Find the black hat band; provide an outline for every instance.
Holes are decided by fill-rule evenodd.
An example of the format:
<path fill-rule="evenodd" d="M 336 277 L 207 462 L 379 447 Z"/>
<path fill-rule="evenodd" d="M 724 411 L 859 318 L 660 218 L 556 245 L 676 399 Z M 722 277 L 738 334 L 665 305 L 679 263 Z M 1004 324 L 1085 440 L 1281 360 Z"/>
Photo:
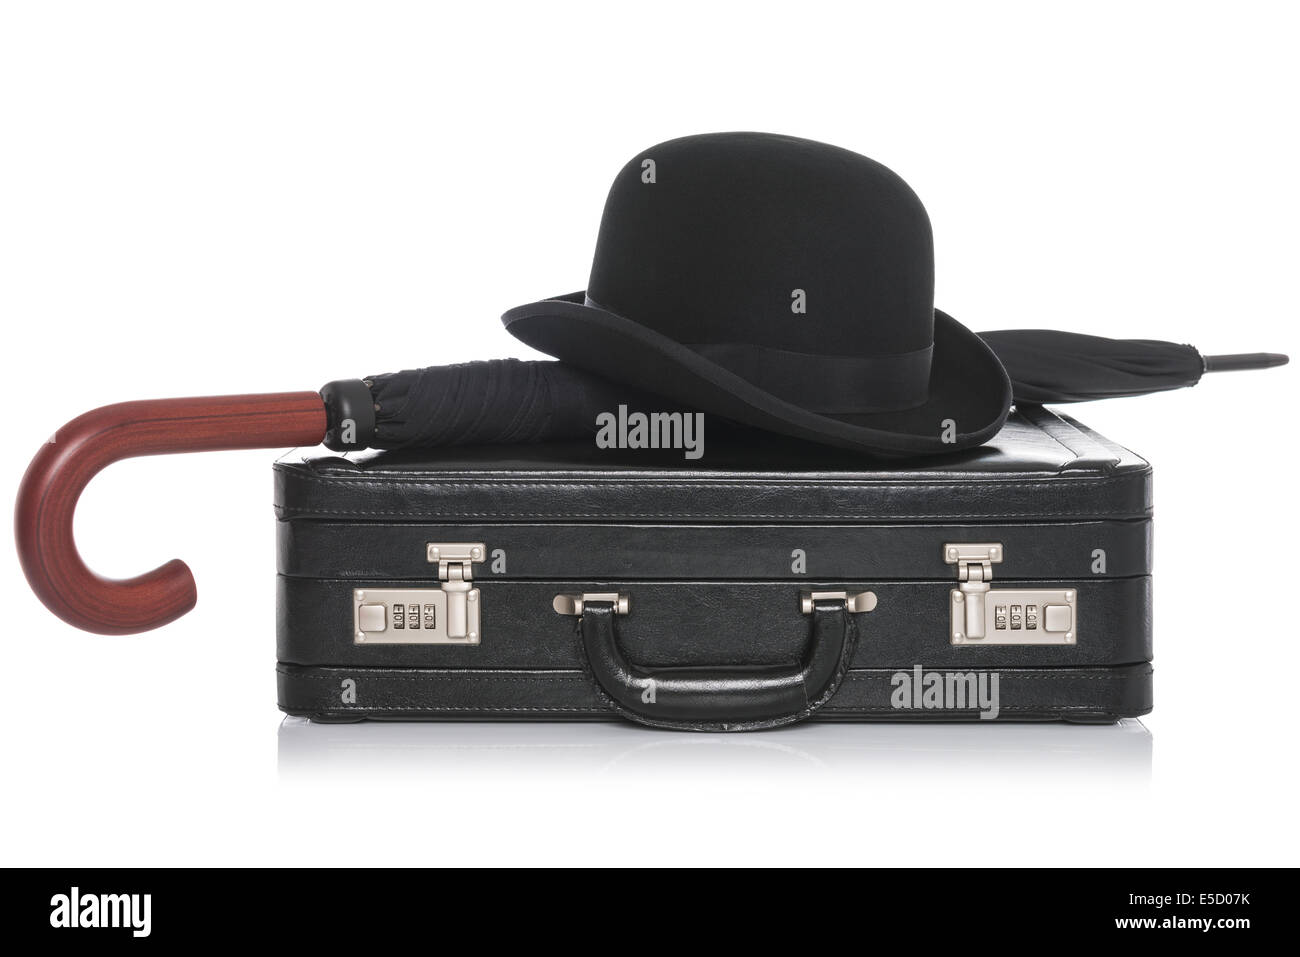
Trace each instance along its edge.
<path fill-rule="evenodd" d="M 865 414 L 904 410 L 918 407 L 927 401 L 933 345 L 911 352 L 879 356 L 852 356 L 806 353 L 747 343 L 683 343 L 685 347 L 784 400 L 820 414 Z M 613 311 L 584 295 L 584 304 L 608 312 Z"/>
<path fill-rule="evenodd" d="M 741 377 L 781 398 L 811 411 L 826 414 L 876 413 L 914 408 L 927 402 L 933 346 L 907 353 L 883 356 L 850 356 L 802 353 L 745 343 L 702 343 L 687 347 Z"/>

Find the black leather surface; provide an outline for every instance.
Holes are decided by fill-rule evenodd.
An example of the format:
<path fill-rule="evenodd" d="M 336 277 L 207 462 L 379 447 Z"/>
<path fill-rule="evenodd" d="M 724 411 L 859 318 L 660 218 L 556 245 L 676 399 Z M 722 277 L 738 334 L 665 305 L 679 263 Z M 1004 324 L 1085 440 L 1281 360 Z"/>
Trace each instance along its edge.
<path fill-rule="evenodd" d="M 877 609 L 862 617 L 853 667 L 927 667 L 1106 666 L 1150 660 L 1150 579 L 1063 580 L 1056 584 L 1077 589 L 1080 612 L 1079 640 L 1073 645 L 1029 646 L 953 646 L 948 639 L 948 598 L 953 582 L 882 582 L 866 580 L 815 580 L 807 582 L 539 581 L 480 581 L 483 639 L 478 646 L 356 644 L 352 634 L 352 588 L 410 585 L 400 582 L 279 578 L 278 660 L 294 664 L 526 669 L 576 669 L 583 666 L 577 642 L 577 618 L 556 614 L 551 606 L 555 594 L 621 591 L 631 596 L 631 613 L 618 619 L 619 639 L 629 659 L 645 667 L 781 667 L 799 661 L 808 641 L 808 621 L 799 608 L 800 593 L 807 590 L 872 590 L 878 597 Z"/>
<path fill-rule="evenodd" d="M 290 576 L 428 581 L 431 574 L 424 547 L 430 541 L 481 541 L 504 556 L 503 563 L 487 562 L 475 568 L 476 579 L 487 580 L 634 578 L 801 581 L 816 577 L 940 580 L 954 578 L 954 568 L 943 561 L 941 546 L 944 542 L 985 540 L 1003 543 L 1006 557 L 996 570 L 997 578 L 1054 580 L 1093 577 L 1094 550 L 1106 552 L 1106 578 L 1121 578 L 1151 573 L 1151 521 L 1145 520 L 1062 523 L 798 525 L 676 525 L 643 523 L 501 524 L 362 523 L 333 521 L 286 521 L 277 523 L 279 572 Z M 792 550 L 801 548 L 805 559 L 803 573 L 793 571 Z"/>
<path fill-rule="evenodd" d="M 1151 509 L 1150 467 L 1144 461 L 1073 422 L 1040 408 L 1017 412 L 991 446 L 952 456 L 883 463 L 845 452 L 771 436 L 711 439 L 700 463 L 685 462 L 680 451 L 603 451 L 588 443 L 431 450 L 283 460 L 276 465 L 276 510 L 282 519 L 460 523 L 486 521 L 704 521 L 720 523 L 835 521 L 1061 521 L 1147 518 Z"/>
<path fill-rule="evenodd" d="M 889 676 L 900 669 L 997 670 L 1003 677 L 1003 715 L 1028 719 L 1104 720 L 1149 710 L 1151 681 L 1151 474 L 1146 462 L 1071 420 L 1038 408 L 1017 412 L 992 446 L 956 456 L 886 463 L 774 437 L 710 435 L 703 466 L 673 453 L 619 453 L 582 445 L 458 449 L 285 461 L 276 464 L 279 588 L 277 641 L 282 708 L 328 718 L 631 716 L 676 727 L 756 727 L 796 717 L 932 719 L 933 714 L 900 713 L 888 705 Z M 435 584 L 424 548 L 429 541 L 484 541 L 492 558 L 474 569 L 482 607 L 482 640 L 477 646 L 356 644 L 352 632 L 352 589 Z M 1071 587 L 1079 594 L 1078 641 L 1068 646 L 951 645 L 948 635 L 949 596 L 957 571 L 943 562 L 941 546 L 948 541 L 1002 542 L 1006 560 L 994 567 L 994 587 Z M 879 597 L 874 612 L 852 616 L 856 640 L 847 643 L 847 671 L 816 710 L 808 681 L 792 678 L 817 650 L 810 621 L 798 607 L 801 592 L 870 589 Z M 632 612 L 609 624 L 620 662 L 605 662 L 603 692 L 583 643 L 583 622 L 552 610 L 555 594 L 615 591 L 632 595 Z M 669 716 L 639 713 L 639 676 L 668 680 Z M 345 677 L 365 691 L 352 706 L 335 699 Z M 792 567 L 794 549 L 805 555 L 806 567 Z M 1107 554 L 1104 570 L 1094 563 L 1098 548 Z"/>
<path fill-rule="evenodd" d="M 322 720 L 351 721 L 367 719 L 405 720 L 432 718 L 535 720 L 615 718 L 617 714 L 581 670 L 507 672 L 439 669 L 311 668 L 282 664 L 277 669 L 279 700 L 285 712 Z M 1152 708 L 1152 669 L 1148 663 L 1115 668 L 1033 668 L 1003 669 L 999 671 L 1000 720 L 1059 720 L 1097 722 L 1144 715 Z M 978 720 L 978 711 L 898 710 L 891 705 L 894 669 L 851 669 L 833 698 L 811 720 Z M 344 704 L 345 681 L 349 702 Z"/>

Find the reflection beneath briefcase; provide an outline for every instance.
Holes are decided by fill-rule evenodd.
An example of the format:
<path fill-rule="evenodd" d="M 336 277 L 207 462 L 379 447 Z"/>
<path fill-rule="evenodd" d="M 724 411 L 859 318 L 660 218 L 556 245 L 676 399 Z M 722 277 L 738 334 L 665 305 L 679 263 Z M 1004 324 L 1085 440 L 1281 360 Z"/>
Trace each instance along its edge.
<path fill-rule="evenodd" d="M 776 731 L 742 734 L 702 734 L 652 730 L 619 722 L 569 723 L 392 723 L 320 724 L 286 716 L 278 733 L 278 766 L 283 779 L 364 775 L 436 779 L 469 774 L 638 776 L 662 772 L 731 777 L 774 773 L 871 777 L 904 772 L 913 777 L 960 775 L 967 783 L 986 778 L 1066 779 L 1089 784 L 1106 777 L 1141 785 L 1151 776 L 1152 735 L 1138 719 L 1127 719 L 1113 725 L 946 723 L 810 723 Z"/>

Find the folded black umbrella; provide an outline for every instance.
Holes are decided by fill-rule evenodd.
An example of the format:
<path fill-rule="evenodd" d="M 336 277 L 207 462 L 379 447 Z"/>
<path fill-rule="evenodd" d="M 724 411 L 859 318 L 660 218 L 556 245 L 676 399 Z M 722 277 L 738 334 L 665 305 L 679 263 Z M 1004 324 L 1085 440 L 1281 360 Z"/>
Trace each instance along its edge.
<path fill-rule="evenodd" d="M 430 367 L 370 377 L 363 382 L 374 410 L 373 423 L 366 422 L 349 443 L 332 434 L 326 443 L 339 451 L 360 447 L 391 449 L 478 444 L 520 443 L 588 437 L 596 431 L 596 416 L 624 405 L 643 411 L 674 409 L 672 398 L 651 396 L 567 364 L 551 360 L 527 361 L 510 359 Z M 1192 386 L 1207 372 L 1261 369 L 1286 364 L 1287 356 L 1267 353 L 1203 356 L 1192 346 L 1154 340 L 1122 340 L 1050 330 L 1012 330 L 980 333 L 1007 369 L 1017 404 L 1069 403 L 1142 394 Z M 367 397 L 354 385 L 362 405 Z"/>
<path fill-rule="evenodd" d="M 979 333 L 1004 365 L 1012 381 L 1014 400 L 1019 404 L 1067 403 L 1139 395 L 1197 385 L 1203 373 L 1270 368 L 1288 363 L 1288 356 L 1268 353 L 1204 356 L 1193 346 L 1156 340 L 1116 339 L 1052 330 L 1008 330 Z"/>
<path fill-rule="evenodd" d="M 352 444 L 332 435 L 325 443 L 339 450 L 359 446 L 383 449 L 418 448 L 481 444 L 512 444 L 586 437 L 596 432 L 596 415 L 626 405 L 646 411 L 668 409 L 667 400 L 636 391 L 573 366 L 553 360 L 531 361 L 505 359 L 436 366 L 369 377 L 360 384 L 368 390 L 374 417 L 372 437 L 366 440 L 367 428 L 360 428 Z M 342 390 L 348 383 L 331 383 Z"/>

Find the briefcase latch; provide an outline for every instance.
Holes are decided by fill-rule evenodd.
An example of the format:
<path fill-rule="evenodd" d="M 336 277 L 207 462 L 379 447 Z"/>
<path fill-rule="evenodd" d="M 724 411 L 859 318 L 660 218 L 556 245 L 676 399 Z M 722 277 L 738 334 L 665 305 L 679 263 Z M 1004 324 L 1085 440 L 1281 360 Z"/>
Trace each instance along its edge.
<path fill-rule="evenodd" d="M 447 597 L 446 631 L 449 638 L 464 639 L 472 629 L 477 639 L 478 600 L 479 592 L 473 586 L 473 563 L 484 561 L 485 549 L 484 543 L 428 543 L 427 548 L 427 561 L 438 566 L 438 578 L 442 584 L 441 589 Z M 471 610 L 475 619 L 474 628 L 470 627 Z"/>
<path fill-rule="evenodd" d="M 354 642 L 358 644 L 454 644 L 477 645 L 481 642 L 481 594 L 473 584 L 473 564 L 484 561 L 486 550 L 484 543 L 428 543 L 426 560 L 437 567 L 439 588 L 361 588 L 353 591 Z"/>
<path fill-rule="evenodd" d="M 950 592 L 950 640 L 952 644 L 1029 645 L 1076 644 L 1078 635 L 1078 595 L 1074 588 L 1044 589 L 992 588 L 993 565 L 1003 562 L 1004 548 L 1000 543 L 948 543 L 943 546 L 944 562 L 956 566 L 958 587 Z"/>

